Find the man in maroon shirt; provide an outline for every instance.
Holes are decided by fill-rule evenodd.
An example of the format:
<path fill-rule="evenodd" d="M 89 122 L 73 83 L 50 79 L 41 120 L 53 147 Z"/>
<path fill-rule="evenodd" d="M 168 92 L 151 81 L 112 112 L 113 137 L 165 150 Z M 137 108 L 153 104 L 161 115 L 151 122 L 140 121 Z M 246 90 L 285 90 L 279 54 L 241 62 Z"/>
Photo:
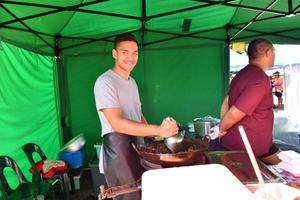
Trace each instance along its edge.
<path fill-rule="evenodd" d="M 237 74 L 231 82 L 230 89 L 227 97 L 224 99 L 221 110 L 221 121 L 219 127 L 220 131 L 223 135 L 221 142 L 224 149 L 231 150 L 245 150 L 245 147 L 240 135 L 238 128 L 239 125 L 243 125 L 255 156 L 259 157 L 265 162 L 270 164 L 277 163 L 279 160 L 277 156 L 278 149 L 272 145 L 272 133 L 274 117 L 273 110 L 273 100 L 271 83 L 268 76 L 264 73 L 274 65 L 275 52 L 272 43 L 264 39 L 256 39 L 251 41 L 247 51 L 249 59 L 249 64 L 239 72 Z"/>

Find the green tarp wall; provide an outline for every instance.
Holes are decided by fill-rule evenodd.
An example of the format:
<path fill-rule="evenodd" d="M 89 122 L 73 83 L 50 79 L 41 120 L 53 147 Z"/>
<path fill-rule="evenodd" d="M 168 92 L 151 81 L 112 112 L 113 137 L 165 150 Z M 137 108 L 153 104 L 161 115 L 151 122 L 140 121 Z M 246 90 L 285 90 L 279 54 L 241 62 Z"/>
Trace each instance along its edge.
<path fill-rule="evenodd" d="M 60 146 L 60 127 L 58 119 L 59 114 L 58 111 L 56 85 L 57 80 L 55 73 L 56 66 L 55 61 L 52 57 L 39 55 L 16 47 L 0 41 L 0 133 L 0 155 L 7 155 L 13 158 L 18 164 L 28 179 L 31 180 L 29 172 L 30 165 L 26 158 L 25 154 L 20 147 L 29 142 L 33 142 L 39 145 L 45 153 L 49 159 L 55 159 Z M 9 169 L 4 172 L 11 178 L 11 186 L 15 188 L 16 178 Z"/>
<path fill-rule="evenodd" d="M 186 124 L 195 118 L 208 115 L 219 117 L 219 110 L 225 93 L 226 79 L 228 75 L 228 71 L 226 67 L 226 47 L 225 43 L 208 41 L 203 41 L 195 39 L 181 39 L 162 45 L 149 48 L 140 48 L 139 55 L 139 61 L 132 73 L 138 85 L 142 103 L 143 112 L 149 123 L 153 123 L 160 124 L 162 119 L 168 116 L 173 116 L 179 123 Z M 66 98 L 68 103 L 66 124 L 70 127 L 68 130 L 70 135 L 74 136 L 80 133 L 84 133 L 88 141 L 87 145 L 88 159 L 96 153 L 93 144 L 97 141 L 101 141 L 101 127 L 95 107 L 93 89 L 95 81 L 99 75 L 113 66 L 114 61 L 111 55 L 112 44 L 108 43 L 104 49 L 99 53 L 89 54 L 86 53 L 92 46 L 82 47 L 82 53 L 77 54 L 65 52 L 63 59 L 63 64 L 65 68 L 65 89 Z"/>

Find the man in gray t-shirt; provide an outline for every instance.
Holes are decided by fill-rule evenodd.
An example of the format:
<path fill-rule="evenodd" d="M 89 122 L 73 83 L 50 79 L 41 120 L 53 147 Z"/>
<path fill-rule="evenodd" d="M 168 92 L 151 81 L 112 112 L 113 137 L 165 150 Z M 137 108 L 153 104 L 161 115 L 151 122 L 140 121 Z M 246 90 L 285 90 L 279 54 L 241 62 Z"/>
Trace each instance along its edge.
<path fill-rule="evenodd" d="M 142 113 L 140 100 L 138 90 L 136 83 L 130 74 L 137 62 L 138 56 L 138 47 L 137 42 L 132 34 L 126 33 L 117 36 L 115 40 L 115 46 L 112 51 L 112 55 L 115 60 L 113 68 L 102 74 L 96 81 L 94 90 L 96 106 L 102 127 L 103 145 L 103 160 L 104 174 L 109 187 L 123 185 L 138 180 L 141 176 L 143 169 L 141 168 L 138 156 L 131 145 L 138 137 L 153 136 L 170 137 L 178 132 L 176 121 L 171 118 L 171 121 L 163 120 L 161 125 L 154 125 L 148 124 Z M 114 199 L 122 200 L 129 199 L 140 200 L 140 193 L 136 192 L 120 196 Z"/>

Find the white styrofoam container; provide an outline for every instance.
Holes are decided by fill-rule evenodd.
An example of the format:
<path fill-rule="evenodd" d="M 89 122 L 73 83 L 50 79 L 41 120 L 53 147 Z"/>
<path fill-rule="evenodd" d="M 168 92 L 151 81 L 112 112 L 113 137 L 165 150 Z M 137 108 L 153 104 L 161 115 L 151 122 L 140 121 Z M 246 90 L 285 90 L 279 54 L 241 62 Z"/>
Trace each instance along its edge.
<path fill-rule="evenodd" d="M 217 164 L 208 164 L 206 165 L 200 165 L 168 168 L 151 170 L 145 172 L 142 176 L 142 200 L 164 200 L 168 199 L 175 200 L 181 200 L 185 199 L 194 200 L 204 199 L 215 200 L 225 199 L 236 200 L 252 200 L 256 198 L 225 166 Z"/>
<path fill-rule="evenodd" d="M 285 185 L 281 183 L 265 183 L 263 188 L 260 188 L 259 190 L 259 185 L 257 184 L 251 184 L 247 185 L 248 189 L 249 189 L 252 191 L 253 191 L 255 197 L 259 200 L 264 200 L 268 199 L 275 200 L 294 200 L 298 197 L 299 199 L 300 195 L 300 190 L 297 189 L 287 185 Z"/>
<path fill-rule="evenodd" d="M 295 161 L 296 162 L 300 162 L 300 154 L 294 151 L 290 150 L 286 151 L 282 151 L 279 153 L 278 154 L 279 159 L 281 159 L 283 161 L 287 162 L 291 162 Z"/>

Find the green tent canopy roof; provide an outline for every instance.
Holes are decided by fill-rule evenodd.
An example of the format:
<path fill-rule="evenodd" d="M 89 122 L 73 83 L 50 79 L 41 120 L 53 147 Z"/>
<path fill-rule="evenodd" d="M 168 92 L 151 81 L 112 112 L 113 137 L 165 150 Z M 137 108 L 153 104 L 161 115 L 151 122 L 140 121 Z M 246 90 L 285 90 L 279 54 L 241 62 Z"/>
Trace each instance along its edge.
<path fill-rule="evenodd" d="M 184 37 L 194 37 L 227 42 L 241 40 L 248 40 L 254 37 L 267 36 L 279 43 L 299 43 L 300 17 L 300 2 L 295 0 L 171 0 L 167 1 L 145 0 L 74 0 L 70 1 L 52 0 L 39 1 L 35 0 L 21 0 L 17 1 L 3 0 L 0 3 L 0 35 L 1 39 L 33 51 L 48 54 L 54 54 L 55 48 L 66 49 L 97 41 L 111 41 L 114 35 L 124 32 L 136 32 L 140 37 L 140 42 L 145 46 L 164 41 Z M 62 47 L 60 40 L 72 40 Z M 221 29 L 226 30 L 221 34 L 212 34 Z"/>

